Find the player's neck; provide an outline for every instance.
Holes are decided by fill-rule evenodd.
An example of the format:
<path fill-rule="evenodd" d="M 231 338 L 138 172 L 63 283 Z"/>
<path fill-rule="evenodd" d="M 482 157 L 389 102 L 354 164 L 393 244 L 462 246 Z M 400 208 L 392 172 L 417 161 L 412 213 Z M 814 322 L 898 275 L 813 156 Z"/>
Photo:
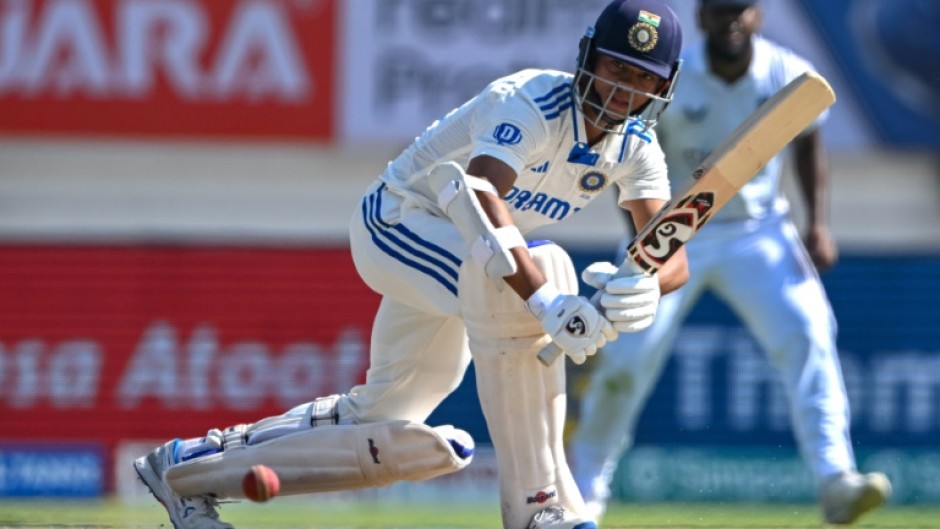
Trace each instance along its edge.
<path fill-rule="evenodd" d="M 587 141 L 588 145 L 593 146 L 600 142 L 608 132 L 597 127 L 590 123 L 586 124 Z"/>
<path fill-rule="evenodd" d="M 595 119 L 598 111 L 589 105 L 586 104 L 582 106 L 582 113 L 584 117 L 584 122 L 587 142 L 586 143 L 591 146 L 595 145 L 603 139 L 608 132 L 594 124 Z"/>

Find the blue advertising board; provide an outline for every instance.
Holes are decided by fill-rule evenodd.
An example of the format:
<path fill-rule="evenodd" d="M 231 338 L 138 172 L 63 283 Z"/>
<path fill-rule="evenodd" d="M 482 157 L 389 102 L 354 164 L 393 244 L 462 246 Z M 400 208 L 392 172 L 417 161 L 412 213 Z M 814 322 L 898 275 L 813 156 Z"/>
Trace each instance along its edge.
<path fill-rule="evenodd" d="M 798 456 L 789 421 L 788 402 L 775 373 L 754 340 L 729 309 L 711 295 L 705 295 L 687 318 L 672 355 L 640 419 L 636 435 L 636 447 L 625 456 L 614 492 L 625 498 L 745 500 L 759 488 L 747 476 L 772 474 L 778 477 L 759 493 L 765 498 L 792 501 L 812 499 L 814 492 L 812 478 Z M 940 255 L 879 256 L 875 255 L 844 255 L 836 267 L 822 276 L 839 324 L 838 344 L 841 363 L 852 410 L 852 437 L 860 465 L 887 471 L 895 482 L 898 501 L 940 501 L 940 494 L 928 469 L 940 470 Z M 490 441 L 477 400 L 473 370 L 462 384 L 429 419 L 430 424 L 449 423 L 468 430 L 480 444 Z M 577 421 L 577 378 L 585 373 L 569 364 L 569 420 Z M 694 468 L 707 474 L 698 478 L 713 481 L 715 488 L 679 490 L 669 484 L 692 483 L 688 474 Z M 612 258 L 604 253 L 572 252 L 577 270 L 593 262 Z M 781 487 L 784 478 L 793 486 Z"/>
<path fill-rule="evenodd" d="M 103 447 L 96 445 L 2 443 L 0 447 L 0 497 L 98 497 L 103 493 L 105 486 L 105 463 Z"/>

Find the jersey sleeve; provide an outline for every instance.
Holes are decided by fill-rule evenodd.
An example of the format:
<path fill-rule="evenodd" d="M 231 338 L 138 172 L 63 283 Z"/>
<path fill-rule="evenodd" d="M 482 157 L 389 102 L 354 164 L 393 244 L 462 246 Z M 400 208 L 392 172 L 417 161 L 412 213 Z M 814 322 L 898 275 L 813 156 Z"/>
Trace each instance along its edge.
<path fill-rule="evenodd" d="M 636 137 L 630 137 L 629 154 L 621 165 L 622 177 L 617 180 L 618 190 L 618 202 L 622 207 L 627 201 L 642 199 L 654 199 L 669 200 L 671 194 L 664 154 L 655 135 L 651 134 L 652 141 L 648 142 Z"/>
<path fill-rule="evenodd" d="M 485 109 L 478 116 L 473 125 L 472 138 L 473 149 L 470 154 L 470 159 L 483 155 L 494 157 L 507 164 L 518 174 L 522 172 L 531 156 L 546 140 L 549 134 L 547 125 L 543 116 L 531 101 L 520 92 L 512 91 L 506 93 L 495 92 L 488 95 Z"/>

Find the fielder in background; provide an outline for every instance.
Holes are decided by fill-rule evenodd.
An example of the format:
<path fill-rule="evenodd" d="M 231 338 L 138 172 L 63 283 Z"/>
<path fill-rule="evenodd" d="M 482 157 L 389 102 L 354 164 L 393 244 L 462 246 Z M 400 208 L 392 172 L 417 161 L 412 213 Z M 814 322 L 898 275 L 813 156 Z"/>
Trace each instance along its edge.
<path fill-rule="evenodd" d="M 633 443 L 636 420 L 665 363 L 684 318 L 705 290 L 710 290 L 731 307 L 752 332 L 781 377 L 790 400 L 793 429 L 802 454 L 817 479 L 824 519 L 829 523 L 846 524 L 885 502 L 892 489 L 884 474 L 858 474 L 849 434 L 849 410 L 835 343 L 836 323 L 817 271 L 832 266 L 838 256 L 826 222 L 827 167 L 817 123 L 794 141 L 795 166 L 808 207 L 808 229 L 804 246 L 790 218 L 788 204 L 779 187 L 785 161 L 778 154 L 686 245 L 690 279 L 686 285 L 661 300 L 658 316 L 649 328 L 606 345 L 593 368 L 570 449 L 574 474 L 590 512 L 601 517 L 609 498 L 611 479 L 624 451 Z M 683 54 L 683 73 L 670 109 L 657 127 L 674 188 L 679 188 L 708 153 L 767 98 L 811 66 L 806 60 L 756 34 L 763 18 L 757 0 L 700 0 L 698 21 L 707 39 Z M 596 284 L 603 286 L 603 274 L 595 274 Z"/>
<path fill-rule="evenodd" d="M 618 188 L 620 205 L 630 210 L 638 223 L 646 223 L 671 196 L 664 157 L 651 128 L 669 102 L 679 66 L 681 32 L 676 15 L 660 0 L 616 0 L 608 5 L 580 43 L 576 73 L 529 69 L 494 81 L 478 95 L 430 126 L 367 190 L 351 221 L 350 242 L 355 265 L 364 282 L 383 296 L 372 330 L 370 366 L 365 383 L 342 395 L 325 396 L 252 424 L 211 430 L 203 437 L 170 441 L 134 462 L 137 473 L 167 510 L 176 529 L 226 529 L 216 510 L 219 498 L 244 498 L 241 481 L 254 465 L 267 465 L 279 475 L 282 495 L 383 486 L 398 480 L 422 480 L 463 469 L 472 457 L 473 439 L 453 426 L 428 427 L 423 421 L 459 384 L 472 357 L 475 364 L 480 399 L 497 457 L 503 526 L 508 529 L 595 529 L 566 462 L 562 441 L 566 404 L 564 361 L 547 368 L 537 361 L 537 352 L 552 340 L 579 363 L 622 330 L 638 329 L 652 321 L 661 292 L 669 292 L 688 280 L 684 252 L 676 256 L 654 277 L 642 274 L 611 279 L 605 309 L 597 309 L 577 292 L 577 281 L 570 257 L 561 247 L 546 241 L 525 241 L 524 232 L 571 217 L 609 186 Z M 341 300 L 323 300 L 323 310 Z"/>

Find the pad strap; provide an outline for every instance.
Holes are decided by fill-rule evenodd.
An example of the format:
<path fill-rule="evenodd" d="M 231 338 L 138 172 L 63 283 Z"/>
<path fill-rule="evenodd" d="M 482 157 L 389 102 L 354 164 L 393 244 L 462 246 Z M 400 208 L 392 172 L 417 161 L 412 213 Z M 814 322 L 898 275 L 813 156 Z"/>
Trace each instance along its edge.
<path fill-rule="evenodd" d="M 451 202 L 457 197 L 460 192 L 460 183 L 455 180 L 452 185 L 448 185 L 443 187 L 438 194 L 437 201 L 439 207 L 446 212 Z M 464 181 L 467 188 L 492 194 L 498 197 L 498 193 L 494 185 L 488 180 L 474 176 L 464 174 Z"/>
<path fill-rule="evenodd" d="M 489 180 L 475 176 L 465 174 L 464 177 L 468 187 L 475 190 L 489 193 L 495 196 L 499 196 L 496 187 Z"/>
<path fill-rule="evenodd" d="M 329 396 L 317 398 L 312 403 L 310 407 L 310 425 L 313 427 L 324 425 L 334 425 L 339 424 L 339 415 L 337 405 L 342 395 L 335 394 Z"/>
<path fill-rule="evenodd" d="M 231 426 L 222 431 L 222 444 L 223 450 L 229 450 L 243 448 L 248 444 L 247 434 L 248 426 L 247 424 L 238 424 L 240 425 Z"/>
<path fill-rule="evenodd" d="M 504 226 L 493 230 L 492 234 L 496 244 L 500 248 L 507 250 L 516 247 L 525 247 L 526 243 L 519 229 L 515 226 Z M 481 235 L 471 246 L 470 250 L 472 258 L 484 268 L 496 252 L 490 240 Z"/>

